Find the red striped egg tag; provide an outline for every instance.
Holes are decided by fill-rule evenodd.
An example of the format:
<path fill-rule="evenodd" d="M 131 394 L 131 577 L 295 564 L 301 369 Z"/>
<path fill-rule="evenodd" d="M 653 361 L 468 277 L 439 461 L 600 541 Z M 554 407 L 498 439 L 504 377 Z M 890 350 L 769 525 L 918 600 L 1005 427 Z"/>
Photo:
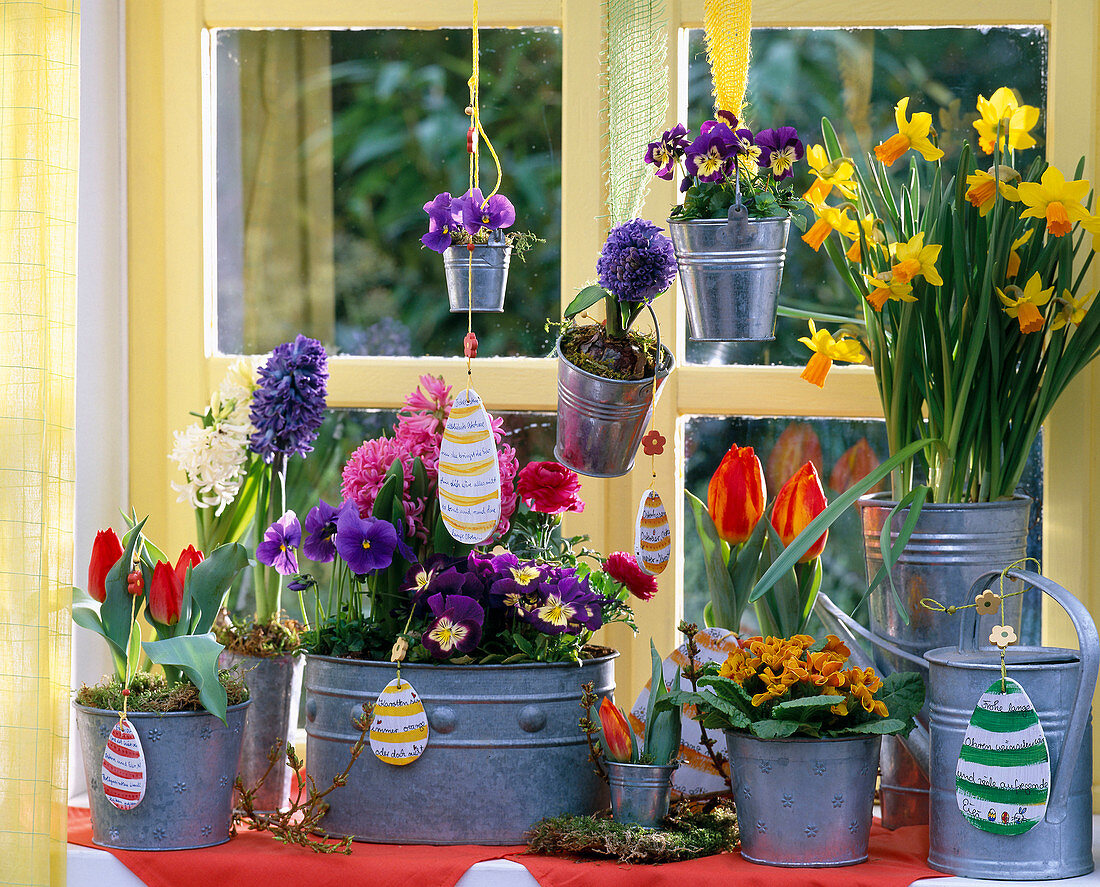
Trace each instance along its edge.
<path fill-rule="evenodd" d="M 140 804 L 146 792 L 147 777 L 145 756 L 138 736 L 131 722 L 123 717 L 112 729 L 108 737 L 102 764 L 101 776 L 104 793 L 111 804 L 121 810 L 131 810 Z"/>

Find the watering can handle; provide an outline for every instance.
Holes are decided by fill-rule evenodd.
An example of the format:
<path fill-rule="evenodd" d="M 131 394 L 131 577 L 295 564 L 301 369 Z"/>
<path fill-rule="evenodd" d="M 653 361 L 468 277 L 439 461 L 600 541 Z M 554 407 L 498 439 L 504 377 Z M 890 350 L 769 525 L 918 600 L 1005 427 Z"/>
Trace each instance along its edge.
<path fill-rule="evenodd" d="M 899 647 L 880 636 L 873 633 L 849 616 L 824 593 L 819 593 L 816 603 L 846 631 L 867 641 L 876 647 L 923 668 L 927 667 L 925 660 Z"/>
<path fill-rule="evenodd" d="M 1078 637 L 1081 667 L 1080 680 L 1069 721 L 1057 772 L 1052 774 L 1052 786 L 1046 809 L 1045 820 L 1054 824 L 1064 821 L 1067 815 L 1067 801 L 1080 746 L 1091 711 L 1091 704 L 1100 666 L 1100 640 L 1095 623 L 1085 606 L 1065 588 L 1034 572 L 1023 570 L 1008 570 L 1006 577 L 1025 582 L 1041 590 L 1056 600 L 1070 617 Z M 967 644 L 973 645 L 976 633 L 977 617 L 975 608 L 967 608 L 963 613 L 959 646 L 960 650 L 968 649 Z M 980 576 L 970 589 L 971 599 L 990 586 L 1001 575 L 1000 571 L 992 571 Z"/>

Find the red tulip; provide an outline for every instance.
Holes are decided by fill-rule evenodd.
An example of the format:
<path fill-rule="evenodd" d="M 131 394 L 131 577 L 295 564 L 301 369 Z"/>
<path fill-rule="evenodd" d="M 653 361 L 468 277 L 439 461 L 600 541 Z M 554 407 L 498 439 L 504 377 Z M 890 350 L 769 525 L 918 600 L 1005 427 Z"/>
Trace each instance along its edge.
<path fill-rule="evenodd" d="M 169 563 L 158 561 L 154 569 L 150 588 L 148 592 L 148 609 L 150 617 L 155 621 L 164 625 L 174 625 L 180 618 L 183 595 L 183 584 L 176 572 Z"/>
<path fill-rule="evenodd" d="M 879 460 L 864 436 L 855 444 L 843 453 L 835 464 L 829 478 L 829 487 L 837 493 L 842 493 L 865 477 L 879 465 Z M 881 481 L 871 492 L 883 488 Z"/>
<path fill-rule="evenodd" d="M 106 598 L 105 580 L 112 567 L 119 561 L 123 554 L 123 548 L 114 530 L 109 528 L 97 532 L 93 545 L 88 571 L 88 593 L 95 600 L 102 603 Z"/>
<path fill-rule="evenodd" d="M 811 462 L 807 462 L 781 488 L 774 503 L 771 520 L 785 547 L 818 515 L 825 509 L 828 504 L 816 470 Z M 808 562 L 819 556 L 824 549 L 828 535 L 827 530 L 800 559 L 800 563 Z"/>
<path fill-rule="evenodd" d="M 752 534 L 764 511 L 766 500 L 765 484 L 761 464 L 752 447 L 739 447 L 733 443 L 709 482 L 707 501 L 708 509 L 720 537 L 732 545 L 744 543 Z"/>
<path fill-rule="evenodd" d="M 606 753 L 612 761 L 630 763 L 632 755 L 632 747 L 631 732 L 626 719 L 620 709 L 611 702 L 606 696 L 601 702 L 598 712 L 601 723 Z"/>
<path fill-rule="evenodd" d="M 819 438 L 809 423 L 796 421 L 789 423 L 780 435 L 768 456 L 765 473 L 766 481 L 770 488 L 777 489 L 785 480 L 793 475 L 799 466 L 808 461 L 812 462 L 820 474 L 823 470 L 823 459 L 822 448 Z"/>
<path fill-rule="evenodd" d="M 184 585 L 188 567 L 193 568 L 203 561 L 204 557 L 203 553 L 195 549 L 193 545 L 190 545 L 180 553 L 175 566 L 175 573 L 180 583 L 181 589 Z"/>

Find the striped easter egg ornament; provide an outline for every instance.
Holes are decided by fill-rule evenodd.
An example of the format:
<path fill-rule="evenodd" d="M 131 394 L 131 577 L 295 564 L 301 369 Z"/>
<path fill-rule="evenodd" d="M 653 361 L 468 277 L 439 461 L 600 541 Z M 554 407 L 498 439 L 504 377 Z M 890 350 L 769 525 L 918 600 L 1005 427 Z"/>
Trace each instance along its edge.
<path fill-rule="evenodd" d="M 489 539 L 501 518 L 501 481 L 496 447 L 490 418 L 476 392 L 471 389 L 460 391 L 455 399 L 443 433 L 438 466 L 438 491 L 441 516 L 448 531 L 453 538 L 465 544 L 478 545 Z"/>
<path fill-rule="evenodd" d="M 144 753 L 136 730 L 128 719 L 122 718 L 113 727 L 107 739 L 101 770 L 101 779 L 104 792 L 109 802 L 118 809 L 128 811 L 138 806 L 146 795 L 147 771 Z"/>
<path fill-rule="evenodd" d="M 1023 834 L 1043 819 L 1050 788 L 1050 760 L 1045 734 L 1034 707 L 1022 687 L 1009 677 L 1003 683 L 999 677 L 980 698 L 965 732 L 956 772 L 956 795 L 959 809 L 970 823 L 981 830 L 1007 836 Z"/>
<path fill-rule="evenodd" d="M 668 565 L 671 549 L 671 534 L 667 514 L 660 496 L 655 490 L 645 490 L 641 500 L 636 520 L 634 550 L 636 559 L 640 566 L 652 575 L 660 575 Z"/>
<path fill-rule="evenodd" d="M 424 707 L 417 693 L 408 682 L 399 677 L 389 683 L 380 694 L 374 707 L 369 737 L 373 753 L 384 763 L 401 766 L 413 763 L 424 751 L 428 741 L 428 721 Z"/>

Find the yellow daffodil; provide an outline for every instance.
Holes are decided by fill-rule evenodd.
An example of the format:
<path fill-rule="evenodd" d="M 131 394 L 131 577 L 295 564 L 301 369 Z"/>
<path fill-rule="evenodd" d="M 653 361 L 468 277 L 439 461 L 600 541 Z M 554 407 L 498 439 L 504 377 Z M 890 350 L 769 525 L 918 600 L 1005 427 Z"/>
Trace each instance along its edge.
<path fill-rule="evenodd" d="M 1051 330 L 1056 331 L 1072 323 L 1077 327 L 1085 319 L 1088 304 L 1096 293 L 1094 291 L 1079 298 L 1075 297 L 1067 287 L 1058 300 L 1059 309 L 1051 324 Z"/>
<path fill-rule="evenodd" d="M 1019 254 L 1017 250 L 1028 242 L 1034 232 L 1034 229 L 1030 229 L 1012 242 L 1006 272 L 1006 278 L 1014 278 L 1018 273 L 1021 261 Z"/>
<path fill-rule="evenodd" d="M 838 209 L 824 204 L 817 204 L 812 207 L 819 218 L 802 237 L 803 241 L 812 247 L 816 253 L 833 230 L 846 231 L 854 230 L 856 222 L 847 216 L 847 208 Z"/>
<path fill-rule="evenodd" d="M 900 99 L 895 108 L 895 117 L 899 132 L 874 148 L 874 152 L 877 159 L 889 166 L 911 148 L 919 152 L 926 160 L 933 161 L 943 158 L 944 152 L 931 143 L 929 136 L 932 126 L 931 114 L 924 112 L 914 113 L 911 120 L 906 120 L 906 114 L 909 98 Z"/>
<path fill-rule="evenodd" d="M 1092 248 L 1095 252 L 1100 252 L 1100 215 L 1095 216 L 1091 216 L 1081 222 L 1082 228 L 1093 235 Z"/>
<path fill-rule="evenodd" d="M 835 187 L 846 199 L 855 199 L 857 195 L 857 185 L 854 179 L 854 167 L 848 159 L 843 158 L 830 162 L 822 144 L 808 147 L 806 157 L 810 168 L 817 178 L 803 197 L 812 204 L 822 203 Z"/>
<path fill-rule="evenodd" d="M 1004 151 L 1006 140 L 1008 148 L 1015 150 L 1031 148 L 1037 143 L 1029 132 L 1038 121 L 1039 108 L 1026 105 L 1020 105 L 1014 93 L 1006 87 L 1000 87 L 989 100 L 979 94 L 976 107 L 981 117 L 972 124 L 978 132 L 980 148 L 987 154 L 993 153 L 995 140 L 1000 143 L 1000 148 Z"/>
<path fill-rule="evenodd" d="M 1089 192 L 1090 186 L 1087 179 L 1067 181 L 1060 170 L 1050 165 L 1042 175 L 1040 182 L 1022 182 L 1018 188 L 1019 198 L 1029 207 L 1021 213 L 1021 217 L 1046 218 L 1048 233 L 1054 236 L 1063 236 L 1072 230 L 1073 222 L 1088 220 L 1090 215 L 1081 202 Z"/>
<path fill-rule="evenodd" d="M 854 242 L 845 254 L 849 261 L 858 264 L 861 260 L 861 244 L 858 230 L 862 229 L 864 237 L 869 246 L 874 247 L 885 242 L 885 237 L 881 230 L 882 224 L 872 214 L 868 214 L 858 221 L 858 227 L 854 225 L 851 231 L 844 230 L 840 232 Z"/>
<path fill-rule="evenodd" d="M 1050 301 L 1054 290 L 1053 286 L 1044 290 L 1039 272 L 1036 272 L 1028 281 L 1022 290 L 1015 286 L 1007 286 L 1007 292 L 997 287 L 998 296 L 1005 307 L 1005 312 L 1009 317 L 1017 319 L 1022 333 L 1026 334 L 1041 330 L 1043 326 L 1043 317 L 1039 309 Z"/>
<path fill-rule="evenodd" d="M 992 168 L 988 171 L 978 170 L 966 178 L 966 183 L 970 186 L 966 192 L 965 197 L 974 206 L 978 208 L 981 216 L 985 217 L 994 206 L 997 192 L 1006 199 L 1013 202 L 1019 202 L 1017 188 L 1006 182 L 1016 181 L 1021 177 L 1012 167 L 1000 165 L 995 179 Z"/>
<path fill-rule="evenodd" d="M 905 243 L 893 244 L 892 251 L 896 260 L 891 269 L 894 281 L 909 282 L 919 274 L 931 284 L 942 287 L 943 281 L 935 267 L 935 263 L 942 248 L 942 245 L 930 244 L 926 246 L 923 244 L 924 232 L 920 232 Z"/>
<path fill-rule="evenodd" d="M 887 300 L 904 301 L 911 302 L 916 301 L 916 297 L 912 295 L 912 284 L 907 281 L 897 280 L 887 272 L 886 276 L 891 279 L 884 279 L 870 275 L 863 275 L 871 289 L 867 296 L 868 301 L 876 311 L 880 311 Z"/>
<path fill-rule="evenodd" d="M 825 329 L 817 330 L 813 321 L 809 320 L 810 337 L 802 337 L 798 340 L 814 352 L 800 377 L 822 388 L 834 360 L 852 363 L 863 363 L 866 358 L 858 341 L 852 338 L 846 333 L 841 333 L 836 339 Z"/>

